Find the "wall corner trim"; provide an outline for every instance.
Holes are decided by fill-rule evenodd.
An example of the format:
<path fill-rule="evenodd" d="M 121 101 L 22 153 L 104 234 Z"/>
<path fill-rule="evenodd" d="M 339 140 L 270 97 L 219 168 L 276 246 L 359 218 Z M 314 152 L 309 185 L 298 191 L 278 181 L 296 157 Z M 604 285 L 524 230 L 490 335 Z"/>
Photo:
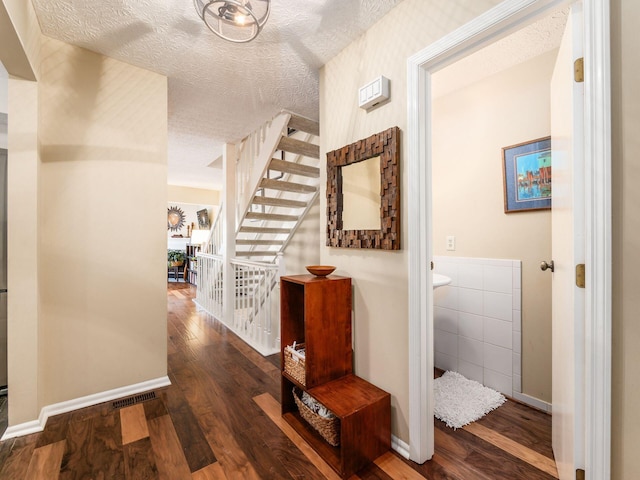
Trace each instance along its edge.
<path fill-rule="evenodd" d="M 102 403 L 120 398 L 171 385 L 171 382 L 167 375 L 158 378 L 82 397 L 46 406 L 42 408 L 38 419 L 11 426 L 9 426 L 0 440 L 1 441 L 16 437 L 43 431 L 49 417 Z"/>
<path fill-rule="evenodd" d="M 410 454 L 410 445 L 405 442 L 399 438 L 392 434 L 391 437 L 391 448 L 404 458 L 409 460 Z"/>

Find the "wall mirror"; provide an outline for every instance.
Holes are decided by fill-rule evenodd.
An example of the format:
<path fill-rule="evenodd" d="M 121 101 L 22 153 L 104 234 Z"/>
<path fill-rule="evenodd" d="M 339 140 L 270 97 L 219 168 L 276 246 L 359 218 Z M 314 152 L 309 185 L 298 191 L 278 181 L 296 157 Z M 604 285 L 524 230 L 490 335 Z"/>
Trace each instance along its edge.
<path fill-rule="evenodd" d="M 341 167 L 342 183 L 343 206 L 342 217 L 344 230 L 377 230 L 381 229 L 380 206 L 380 157 L 376 156 L 362 161 Z"/>
<path fill-rule="evenodd" d="M 400 215 L 399 140 L 400 132 L 398 127 L 394 127 L 339 149 L 327 153 L 327 245 L 337 247 L 400 250 Z"/>

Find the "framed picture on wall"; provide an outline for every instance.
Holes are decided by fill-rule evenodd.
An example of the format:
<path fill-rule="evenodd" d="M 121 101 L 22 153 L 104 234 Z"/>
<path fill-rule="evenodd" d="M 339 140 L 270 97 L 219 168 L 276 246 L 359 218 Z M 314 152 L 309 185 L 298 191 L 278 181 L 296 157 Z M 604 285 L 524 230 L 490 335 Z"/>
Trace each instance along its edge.
<path fill-rule="evenodd" d="M 547 137 L 502 148 L 504 195 L 504 213 L 550 209 L 552 194 L 551 137 Z"/>
<path fill-rule="evenodd" d="M 208 213 L 207 209 L 203 209 L 198 211 L 197 212 L 197 216 L 199 229 L 209 229 L 210 227 L 210 222 Z"/>

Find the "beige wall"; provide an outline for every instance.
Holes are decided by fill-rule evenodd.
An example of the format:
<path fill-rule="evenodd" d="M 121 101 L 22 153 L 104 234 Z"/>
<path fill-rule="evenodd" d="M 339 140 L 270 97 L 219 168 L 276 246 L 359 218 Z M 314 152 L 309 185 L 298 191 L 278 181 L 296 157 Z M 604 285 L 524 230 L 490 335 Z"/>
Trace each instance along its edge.
<path fill-rule="evenodd" d="M 168 185 L 168 207 L 179 207 L 184 213 L 186 218 L 183 228 L 179 231 L 166 230 L 168 239 L 174 235 L 181 234 L 186 237 L 188 225 L 194 224 L 194 229 L 199 229 L 197 216 L 197 212 L 203 209 L 207 209 L 211 226 L 213 225 L 220 205 L 221 191 L 214 190 Z"/>
<path fill-rule="evenodd" d="M 221 201 L 221 192 L 217 190 L 210 190 L 197 188 L 193 188 L 173 185 L 168 185 L 168 193 L 167 200 L 168 202 L 192 204 L 219 206 Z"/>
<path fill-rule="evenodd" d="M 497 4 L 499 0 L 466 0 L 454 2 L 446 0 L 405 0 L 359 38 L 323 67 L 320 78 L 321 159 L 328 152 L 393 126 L 399 126 L 403 134 L 401 157 L 402 187 L 407 184 L 406 171 L 402 163 L 406 156 L 407 109 L 406 86 L 407 58 L 453 30 Z M 320 204 L 321 244 L 320 259 L 322 263 L 338 266 L 336 274 L 352 276 L 354 286 L 354 305 L 355 365 L 356 373 L 392 393 L 392 432 L 404 441 L 408 441 L 408 332 L 407 289 L 408 275 L 406 241 L 407 235 L 406 206 L 409 200 L 406 187 L 402 192 L 402 249 L 398 252 L 331 248 L 325 247 L 326 203 L 326 169 L 322 161 L 322 174 Z M 357 107 L 357 89 L 379 75 L 384 75 L 391 80 L 391 101 L 367 113 Z"/>
<path fill-rule="evenodd" d="M 522 259 L 523 393 L 551 403 L 551 275 L 540 272 L 539 261 L 551 258 L 551 217 L 550 210 L 504 214 L 504 204 L 501 148 L 550 135 L 550 117 L 549 88 L 556 55 L 555 50 L 435 100 L 432 108 L 433 159 L 433 255 L 513 259 Z M 446 251 L 446 235 L 456 236 L 456 251 Z"/>
<path fill-rule="evenodd" d="M 38 251 L 39 211 L 38 206 L 39 160 L 37 135 L 38 91 L 36 82 L 9 78 L 8 89 L 8 107 L 10 113 L 7 199 L 8 209 L 7 215 L 8 283 L 7 309 L 8 321 L 7 329 L 8 343 L 8 383 L 11 388 L 9 392 L 9 426 L 36 419 L 39 413 L 38 374 L 39 353 L 38 348 L 39 308 Z"/>
<path fill-rule="evenodd" d="M 167 103 L 167 78 L 39 35 L 30 2 L 11 2 L 13 8 L 18 9 L 16 31 L 30 34 L 27 53 L 37 73 L 39 83 L 9 79 L 9 267 L 9 424 L 13 425 L 36 419 L 42 406 L 166 376 L 166 300 L 165 271 Z M 7 53 L 1 45 L 0 61 Z"/>
<path fill-rule="evenodd" d="M 166 375 L 166 294 L 165 273 L 167 103 L 166 98 L 167 85 L 164 77 L 52 39 L 43 39 L 39 81 L 40 201 L 40 262 L 41 328 L 43 368 L 43 405 L 62 401 L 155 378 Z"/>
<path fill-rule="evenodd" d="M 640 323 L 638 316 L 640 309 L 640 297 L 637 293 L 640 282 L 640 215 L 637 210 L 640 203 L 640 164 L 638 158 L 640 154 L 640 94 L 637 89 L 640 84 L 640 57 L 637 52 L 637 32 L 640 27 L 640 3 L 636 0 L 612 0 L 612 97 L 613 229 L 613 273 L 612 418 L 612 480 L 622 480 L 640 478 L 640 457 L 637 452 L 640 441 L 640 376 L 638 372 L 640 365 Z"/>
<path fill-rule="evenodd" d="M 286 275 L 294 275 L 307 273 L 305 266 L 310 265 L 316 265 L 320 263 L 319 250 L 319 244 L 321 240 L 320 217 L 320 211 L 319 202 L 318 199 L 310 209 L 295 233 L 286 249 L 286 254 L 284 255 Z"/>

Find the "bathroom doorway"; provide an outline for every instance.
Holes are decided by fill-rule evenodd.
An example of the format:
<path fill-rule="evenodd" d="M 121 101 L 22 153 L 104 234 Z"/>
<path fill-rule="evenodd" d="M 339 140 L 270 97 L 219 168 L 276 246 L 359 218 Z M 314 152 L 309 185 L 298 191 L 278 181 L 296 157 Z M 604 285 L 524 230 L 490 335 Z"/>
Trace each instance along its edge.
<path fill-rule="evenodd" d="M 545 204 L 545 209 L 533 208 L 524 201 L 517 202 L 521 211 L 507 212 L 505 205 L 505 182 L 514 178 L 505 174 L 501 149 L 528 141 L 536 142 L 515 149 L 530 149 L 539 144 L 547 146 L 550 133 L 550 84 L 568 13 L 565 7 L 437 72 L 432 75 L 432 200 L 432 235 L 434 274 L 442 274 L 452 279 L 452 284 L 434 291 L 434 344 L 436 368 L 456 371 L 507 396 L 546 411 L 551 408 L 551 276 L 538 269 L 541 259 L 551 259 L 551 199 L 530 201 Z M 527 389 L 523 390 L 522 350 L 523 322 L 526 331 Z M 536 179 L 529 188 L 523 180 L 520 192 L 524 197 L 540 183 Z"/>
<path fill-rule="evenodd" d="M 410 227 L 410 329 L 410 375 L 411 459 L 422 462 L 431 456 L 433 449 L 433 436 L 431 395 L 432 383 L 427 373 L 433 370 L 433 352 L 426 340 L 432 337 L 433 330 L 431 277 L 427 274 L 432 248 L 430 238 L 425 238 L 425 232 L 431 232 L 431 203 L 430 192 L 432 152 L 430 118 L 431 73 L 496 39 L 496 31 L 502 32 L 513 31 L 549 12 L 549 2 L 528 2 L 524 10 L 520 1 L 505 1 L 496 8 L 409 59 L 409 169 L 410 187 L 421 194 L 419 201 L 410 206 L 409 219 Z M 593 53 L 592 62 L 585 76 L 591 87 L 585 98 L 587 116 L 596 119 L 605 129 L 594 129 L 595 122 L 586 126 L 585 136 L 591 147 L 585 154 L 585 169 L 608 171 L 610 167 L 610 153 L 606 146 L 610 113 L 608 104 L 597 101 L 607 97 L 609 87 L 608 76 L 596 76 L 595 71 L 608 71 L 608 64 L 604 61 L 608 35 L 608 10 L 598 0 L 585 0 L 587 14 L 585 18 L 586 38 Z M 596 320 L 587 310 L 587 328 L 599 329 L 604 338 L 609 339 L 610 315 L 606 309 L 606 299 L 610 290 L 610 272 L 604 266 L 611 232 L 604 221 L 609 204 L 610 184 L 596 183 L 593 178 L 586 178 L 591 182 L 593 201 L 587 206 L 586 219 L 588 226 L 597 226 L 591 236 L 585 239 L 593 264 L 592 275 L 603 275 L 601 285 L 587 285 L 587 309 L 594 309 L 601 315 Z M 610 381 L 602 366 L 606 365 L 610 356 L 610 339 L 603 343 L 587 345 L 594 354 L 592 363 L 586 366 L 586 376 L 591 385 L 598 385 L 599 391 L 587 392 L 594 399 L 586 418 L 605 418 L 601 424 L 587 424 L 585 436 L 591 471 L 608 472 L 608 450 L 595 451 L 594 447 L 600 438 L 608 438 L 610 413 L 607 401 Z M 606 33 L 605 37 L 592 35 L 595 30 Z M 555 8 L 563 2 L 553 2 Z"/>

